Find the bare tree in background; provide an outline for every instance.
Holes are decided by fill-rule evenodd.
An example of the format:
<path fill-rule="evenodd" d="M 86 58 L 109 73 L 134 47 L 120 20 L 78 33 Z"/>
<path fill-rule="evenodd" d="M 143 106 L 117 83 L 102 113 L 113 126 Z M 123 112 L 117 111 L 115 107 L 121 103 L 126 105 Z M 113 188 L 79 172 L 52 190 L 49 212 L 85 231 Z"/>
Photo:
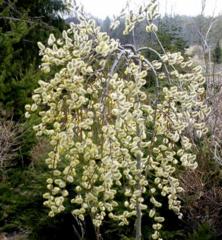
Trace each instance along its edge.
<path fill-rule="evenodd" d="M 3 120 L 1 121 L 0 122 L 0 178 L 3 179 L 4 177 L 4 172 L 7 167 L 11 167 L 15 164 L 15 160 L 18 155 L 18 152 L 20 148 L 21 144 L 20 145 L 21 139 L 20 139 L 22 131 L 20 126 L 12 121 L 13 120 Z"/>
<path fill-rule="evenodd" d="M 210 41 L 209 40 L 210 34 L 214 26 L 218 19 L 217 15 L 216 17 L 215 14 L 215 10 L 217 5 L 217 1 L 215 4 L 213 12 L 211 17 L 209 17 L 207 22 L 204 21 L 205 15 L 204 17 L 207 3 L 207 0 L 202 0 L 201 3 L 201 11 L 199 20 L 196 24 L 197 33 L 198 33 L 200 39 L 200 43 L 203 51 L 203 55 L 205 68 L 206 75 L 210 75 L 213 73 L 212 70 L 212 46 Z M 209 83 L 209 81 L 207 85 L 211 84 Z"/>
<path fill-rule="evenodd" d="M 201 0 L 200 14 L 192 19 L 190 23 L 188 23 L 188 27 L 190 31 L 193 38 L 191 42 L 191 47 L 187 50 L 187 54 L 193 57 L 193 60 L 198 64 L 202 65 L 203 67 L 206 80 L 206 86 L 207 101 L 211 106 L 211 113 L 208 117 L 208 126 L 210 133 L 210 138 L 208 143 L 212 145 L 211 149 L 215 160 L 221 165 L 222 165 L 222 108 L 222 65 L 215 58 L 215 52 L 216 46 L 219 46 L 219 51 L 220 51 L 222 35 L 222 14 L 216 14 L 216 12 L 219 2 L 215 0 L 215 4 L 211 16 L 207 15 L 206 12 L 208 5 L 212 5 L 212 1 Z"/>
<path fill-rule="evenodd" d="M 212 151 L 214 158 L 218 163 L 222 165 L 222 130 L 222 75 L 220 75 L 220 69 L 216 64 L 213 59 L 213 50 L 215 47 L 216 43 L 220 41 L 222 35 L 218 32 L 215 32 L 217 27 L 220 25 L 221 17 L 220 15 L 216 15 L 215 13 L 217 5 L 217 0 L 216 2 L 211 16 L 206 18 L 205 13 L 207 4 L 212 4 L 206 0 L 201 0 L 201 12 L 199 17 L 194 22 L 195 28 L 198 34 L 202 52 L 203 65 L 205 69 L 206 83 L 206 92 L 208 101 L 211 105 L 212 112 L 209 117 L 208 122 L 209 128 L 211 133 L 211 137 Z"/>

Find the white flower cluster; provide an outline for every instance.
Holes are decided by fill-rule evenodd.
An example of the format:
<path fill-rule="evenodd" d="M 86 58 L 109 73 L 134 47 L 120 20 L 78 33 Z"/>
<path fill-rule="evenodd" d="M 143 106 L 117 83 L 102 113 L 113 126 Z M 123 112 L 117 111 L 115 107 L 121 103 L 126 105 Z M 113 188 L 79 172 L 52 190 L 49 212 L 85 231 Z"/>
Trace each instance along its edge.
<path fill-rule="evenodd" d="M 115 18 L 114 19 L 111 25 L 111 29 L 116 29 L 119 25 L 122 18 L 124 18 L 125 22 L 125 28 L 123 32 L 124 35 L 126 35 L 133 31 L 136 25 L 137 24 L 141 22 L 146 21 L 147 24 L 146 29 L 147 32 L 156 32 L 159 28 L 154 24 L 153 20 L 157 18 L 159 15 L 157 10 L 158 6 L 157 0 L 151 0 L 148 4 L 144 6 L 140 6 L 140 7 L 137 12 L 130 10 L 127 8 L 123 9 L 123 10 L 119 16 Z"/>
<path fill-rule="evenodd" d="M 190 140 L 187 136 L 187 129 L 193 130 L 199 138 L 208 131 L 204 121 L 211 110 L 203 103 L 204 93 L 204 78 L 202 75 L 200 66 L 196 67 L 191 61 L 185 61 L 180 53 L 168 54 L 162 56 L 161 61 L 169 66 L 170 71 L 168 73 L 172 82 L 171 86 L 162 88 L 160 101 L 153 110 L 154 114 L 151 120 L 154 124 L 152 131 L 152 136 L 149 148 L 149 158 L 147 166 L 147 174 L 153 174 L 154 177 L 153 182 L 154 184 L 150 190 L 151 198 L 150 200 L 154 208 L 150 210 L 150 217 L 153 217 L 156 222 L 153 226 L 154 230 L 153 239 L 159 239 L 160 236 L 158 231 L 161 227 L 161 222 L 164 221 L 163 217 L 159 223 L 158 216 L 155 220 L 156 213 L 156 209 L 163 205 L 156 199 L 161 195 L 168 198 L 169 209 L 173 210 L 179 218 L 183 217 L 180 211 L 181 207 L 181 203 L 178 199 L 178 194 L 184 190 L 179 185 L 179 181 L 175 176 L 176 170 L 181 166 L 191 169 L 197 168 L 196 156 L 192 152 L 192 144 Z M 160 71 L 161 79 L 167 81 L 167 75 L 162 71 Z M 158 65 L 158 61 L 155 61 L 156 69 L 161 69 Z M 179 73 L 176 69 L 182 69 L 183 73 Z"/>
<path fill-rule="evenodd" d="M 65 210 L 65 201 L 70 201 L 73 205 L 72 213 L 82 219 L 87 214 L 92 215 L 94 225 L 99 227 L 107 214 L 110 218 L 120 221 L 120 225 L 128 224 L 128 219 L 137 214 L 138 207 L 141 211 L 149 208 L 149 215 L 154 221 L 152 238 L 161 240 L 160 230 L 165 219 L 158 214 L 158 210 L 162 205 L 159 199 L 160 195 L 168 198 L 169 208 L 181 217 L 180 209 L 181 205 L 177 194 L 183 191 L 175 174 L 176 170 L 181 166 L 192 169 L 196 168 L 195 156 L 192 152 L 192 144 L 185 132 L 189 128 L 194 128 L 198 137 L 207 132 L 204 119 L 209 112 L 208 107 L 203 103 L 204 93 L 204 80 L 199 67 L 194 67 L 191 61 L 185 61 L 179 53 L 163 55 L 159 61 L 155 60 L 151 63 L 140 54 L 132 53 L 120 46 L 118 42 L 112 39 L 105 33 L 101 32 L 92 20 L 82 19 L 79 24 L 72 24 L 68 30 L 63 32 L 62 38 L 56 39 L 51 33 L 47 46 L 38 43 L 42 57 L 42 70 L 47 73 L 57 71 L 50 81 L 39 81 L 39 87 L 33 92 L 33 105 L 26 105 L 26 118 L 30 117 L 31 113 L 37 111 L 42 121 L 34 127 L 37 136 L 47 136 L 53 149 L 48 155 L 46 162 L 52 175 L 47 181 L 47 191 L 44 195 L 45 200 L 44 205 L 50 208 L 49 216 L 53 216 Z M 166 87 L 159 89 L 158 99 L 153 101 L 153 95 L 145 88 L 146 77 L 154 71 L 157 80 L 166 81 Z M 168 76 L 163 70 L 163 64 L 168 66 Z M 122 59 L 124 63 L 119 70 L 117 66 Z M 125 199 L 123 203 L 117 202 L 120 198 Z M 167 86 L 169 77 L 172 85 Z M 69 185 L 73 186 L 71 193 Z M 153 17 L 148 14 L 149 19 Z M 110 66 L 114 58 L 114 63 Z"/>

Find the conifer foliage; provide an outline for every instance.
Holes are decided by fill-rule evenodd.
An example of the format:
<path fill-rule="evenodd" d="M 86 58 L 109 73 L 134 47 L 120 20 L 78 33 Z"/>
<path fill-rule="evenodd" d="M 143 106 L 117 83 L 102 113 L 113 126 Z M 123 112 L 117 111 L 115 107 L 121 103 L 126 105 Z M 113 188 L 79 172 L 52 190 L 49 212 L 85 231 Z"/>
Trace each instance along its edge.
<path fill-rule="evenodd" d="M 37 81 L 40 76 L 40 72 L 38 68 L 40 58 L 38 55 L 37 41 L 44 41 L 47 39 L 49 31 L 54 33 L 59 32 L 59 28 L 64 28 L 64 20 L 60 17 L 59 13 L 65 11 L 66 7 L 62 0 L 43 0 L 39 1 L 35 0 L 31 1 L 21 0 L 0 0 L 0 102 L 2 108 L 11 111 L 17 121 L 23 114 L 24 105 L 28 102 L 31 93 L 37 85 Z"/>

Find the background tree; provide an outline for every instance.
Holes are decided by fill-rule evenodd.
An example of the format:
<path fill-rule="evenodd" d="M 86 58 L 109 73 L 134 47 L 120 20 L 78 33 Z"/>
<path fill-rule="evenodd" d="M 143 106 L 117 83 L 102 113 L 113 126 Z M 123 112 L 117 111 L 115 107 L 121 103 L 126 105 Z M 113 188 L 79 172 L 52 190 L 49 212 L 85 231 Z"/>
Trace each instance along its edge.
<path fill-rule="evenodd" d="M 220 64 L 222 61 L 222 50 L 220 45 L 220 41 L 218 41 L 216 46 L 214 50 L 213 57 L 214 62 L 218 64 Z"/>
<path fill-rule="evenodd" d="M 12 112 L 13 118 L 18 120 L 24 111 L 24 106 L 27 102 L 30 94 L 36 86 L 37 80 L 40 78 L 41 74 L 38 69 L 39 61 L 37 45 L 37 40 L 45 41 L 48 31 L 59 32 L 59 29 L 64 28 L 65 24 L 64 20 L 61 17 L 61 13 L 65 12 L 67 9 L 62 1 L 58 0 L 25 1 L 19 0 L 19 1 L 1 0 L 0 3 L 0 60 L 0 102 L 2 103 L 2 107 Z"/>

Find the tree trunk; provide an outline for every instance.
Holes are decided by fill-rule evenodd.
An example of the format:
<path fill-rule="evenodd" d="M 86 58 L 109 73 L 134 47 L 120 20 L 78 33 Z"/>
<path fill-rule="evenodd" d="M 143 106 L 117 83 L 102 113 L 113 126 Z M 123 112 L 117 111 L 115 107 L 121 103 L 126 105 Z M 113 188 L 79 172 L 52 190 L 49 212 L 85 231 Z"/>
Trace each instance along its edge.
<path fill-rule="evenodd" d="M 137 208 L 136 210 L 137 212 L 135 225 L 136 231 L 136 236 L 135 240 L 141 240 L 142 235 L 141 231 L 142 219 L 142 215 L 141 210 L 139 204 L 137 204 Z"/>
<path fill-rule="evenodd" d="M 141 230 L 142 220 L 142 214 L 141 210 L 140 203 L 141 202 L 137 201 L 136 210 L 136 220 L 135 224 L 136 236 L 135 240 L 141 240 L 142 236 Z M 137 190 L 139 190 L 142 196 L 142 191 L 140 182 L 141 176 L 141 156 L 137 156 L 136 161 L 137 159 L 137 170 L 139 170 L 137 182 Z M 141 137 L 141 131 L 137 123 L 137 136 Z M 141 143 L 137 144 L 140 145 L 140 144 Z"/>

